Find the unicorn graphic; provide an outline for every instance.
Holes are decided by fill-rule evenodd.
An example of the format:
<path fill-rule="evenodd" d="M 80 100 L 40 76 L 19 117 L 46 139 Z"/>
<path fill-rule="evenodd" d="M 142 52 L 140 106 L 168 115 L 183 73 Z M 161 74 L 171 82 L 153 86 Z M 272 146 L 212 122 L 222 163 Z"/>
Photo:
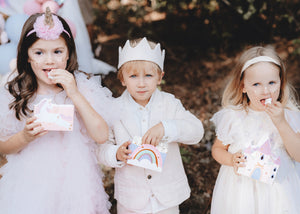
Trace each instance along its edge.
<path fill-rule="evenodd" d="M 34 113 L 37 118 L 37 121 L 42 123 L 42 124 L 46 130 L 67 131 L 72 131 L 73 127 L 73 122 L 74 106 L 72 105 L 59 105 L 53 104 L 51 99 L 43 99 L 38 104 L 34 106 Z"/>

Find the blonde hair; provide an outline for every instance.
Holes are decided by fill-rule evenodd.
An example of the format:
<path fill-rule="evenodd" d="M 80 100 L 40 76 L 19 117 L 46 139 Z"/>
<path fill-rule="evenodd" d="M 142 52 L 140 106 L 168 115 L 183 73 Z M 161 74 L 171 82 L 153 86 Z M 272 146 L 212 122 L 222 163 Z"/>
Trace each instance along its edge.
<path fill-rule="evenodd" d="M 241 105 L 243 109 L 247 110 L 250 101 L 246 93 L 243 93 L 244 81 L 245 72 L 242 72 L 242 68 L 247 61 L 260 56 L 266 56 L 270 57 L 276 61 L 280 63 L 280 66 L 276 65 L 280 68 L 279 74 L 281 82 L 280 91 L 278 101 L 282 103 L 284 107 L 292 109 L 298 109 L 297 103 L 295 98 L 296 94 L 294 88 L 287 82 L 286 68 L 284 64 L 282 59 L 281 59 L 273 48 L 269 47 L 255 46 L 245 51 L 241 56 L 238 61 L 236 66 L 232 72 L 230 78 L 229 82 L 226 87 L 223 94 L 222 101 L 222 107 L 233 106 L 239 106 Z"/>
<path fill-rule="evenodd" d="M 118 71 L 117 76 L 117 78 L 121 81 L 123 81 L 123 72 L 126 71 L 131 70 L 136 67 L 139 66 L 141 62 L 148 62 L 152 64 L 151 67 L 151 69 L 156 70 L 160 75 L 162 72 L 162 71 L 158 65 L 156 63 L 148 61 L 140 60 L 133 60 L 135 61 L 130 61 L 123 64 Z M 131 46 L 132 47 L 136 47 L 142 39 L 143 38 L 137 38 L 139 39 L 134 39 L 129 41 Z M 148 40 L 148 42 L 151 48 L 153 49 L 156 47 L 157 43 Z"/>

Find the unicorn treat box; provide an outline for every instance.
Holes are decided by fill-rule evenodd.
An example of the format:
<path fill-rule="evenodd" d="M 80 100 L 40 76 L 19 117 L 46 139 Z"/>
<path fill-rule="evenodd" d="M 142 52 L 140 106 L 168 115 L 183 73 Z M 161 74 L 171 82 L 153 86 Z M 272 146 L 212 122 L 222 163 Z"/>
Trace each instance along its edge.
<path fill-rule="evenodd" d="M 262 140 L 260 140 L 259 146 L 255 147 L 249 147 L 243 151 L 244 157 L 246 160 L 245 165 L 247 166 L 238 168 L 238 172 L 239 174 L 247 176 L 259 181 L 269 184 L 272 184 L 275 179 L 276 175 L 277 172 L 280 165 L 280 158 L 271 152 L 271 140 L 268 138 L 262 138 Z"/>
<path fill-rule="evenodd" d="M 71 131 L 73 130 L 73 126 L 74 106 L 72 105 L 61 105 L 53 104 L 50 99 L 42 99 L 38 104 L 34 106 L 34 114 L 37 118 L 37 122 L 41 122 L 42 126 L 47 130 L 52 131 Z"/>
<path fill-rule="evenodd" d="M 132 152 L 129 159 L 127 161 L 128 164 L 149 169 L 160 172 L 162 171 L 163 164 L 165 160 L 167 151 L 167 144 L 164 142 L 160 142 L 156 147 L 152 145 L 148 144 L 142 144 L 141 141 L 141 137 L 135 136 L 129 146 L 129 148 Z"/>

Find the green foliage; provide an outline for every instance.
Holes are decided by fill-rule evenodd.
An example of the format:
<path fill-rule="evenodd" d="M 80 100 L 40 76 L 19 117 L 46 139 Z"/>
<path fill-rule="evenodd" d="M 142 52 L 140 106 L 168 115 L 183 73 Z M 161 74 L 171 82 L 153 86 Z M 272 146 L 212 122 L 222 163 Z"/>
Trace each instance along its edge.
<path fill-rule="evenodd" d="M 293 54 L 298 55 L 300 55 L 300 38 L 296 38 L 298 39 L 293 40 L 293 43 L 295 47 L 295 49 L 293 53 Z"/>
<path fill-rule="evenodd" d="M 130 38 L 142 35 L 173 43 L 179 44 L 184 41 L 192 46 L 198 46 L 200 50 L 219 50 L 234 49 L 240 47 L 244 44 L 259 43 L 271 43 L 274 37 L 283 37 L 290 40 L 300 37 L 300 14 L 296 8 L 300 8 L 300 1 L 296 0 L 292 1 L 274 0 L 270 1 L 252 0 L 154 0 L 131 0 L 129 4 L 122 4 L 116 0 L 98 0 L 99 7 L 103 9 L 97 14 L 98 18 L 96 22 L 100 27 L 109 22 L 111 26 L 107 29 L 103 29 L 106 33 L 111 34 L 115 33 L 121 35 L 124 31 L 128 33 L 124 37 Z M 164 18 L 156 19 L 151 16 L 155 12 Z M 111 7 L 113 1 L 115 6 Z"/>
<path fill-rule="evenodd" d="M 181 146 L 180 149 L 181 156 L 183 163 L 187 164 L 190 163 L 191 159 L 191 155 L 192 155 L 189 150 L 184 147 Z"/>

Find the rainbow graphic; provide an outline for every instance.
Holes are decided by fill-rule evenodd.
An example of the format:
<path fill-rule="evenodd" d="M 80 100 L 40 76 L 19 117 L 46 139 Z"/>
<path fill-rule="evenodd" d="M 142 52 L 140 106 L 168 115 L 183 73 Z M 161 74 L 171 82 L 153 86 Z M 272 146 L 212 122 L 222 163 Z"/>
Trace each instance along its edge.
<path fill-rule="evenodd" d="M 140 143 L 141 142 L 136 142 L 138 138 L 135 138 L 129 146 L 129 149 L 133 152 L 131 153 L 131 157 L 132 158 L 127 161 L 128 164 L 145 168 L 160 172 L 162 171 L 163 162 L 164 162 L 166 155 L 166 153 L 160 152 L 155 146 L 148 144 L 143 144 L 139 145 Z"/>

